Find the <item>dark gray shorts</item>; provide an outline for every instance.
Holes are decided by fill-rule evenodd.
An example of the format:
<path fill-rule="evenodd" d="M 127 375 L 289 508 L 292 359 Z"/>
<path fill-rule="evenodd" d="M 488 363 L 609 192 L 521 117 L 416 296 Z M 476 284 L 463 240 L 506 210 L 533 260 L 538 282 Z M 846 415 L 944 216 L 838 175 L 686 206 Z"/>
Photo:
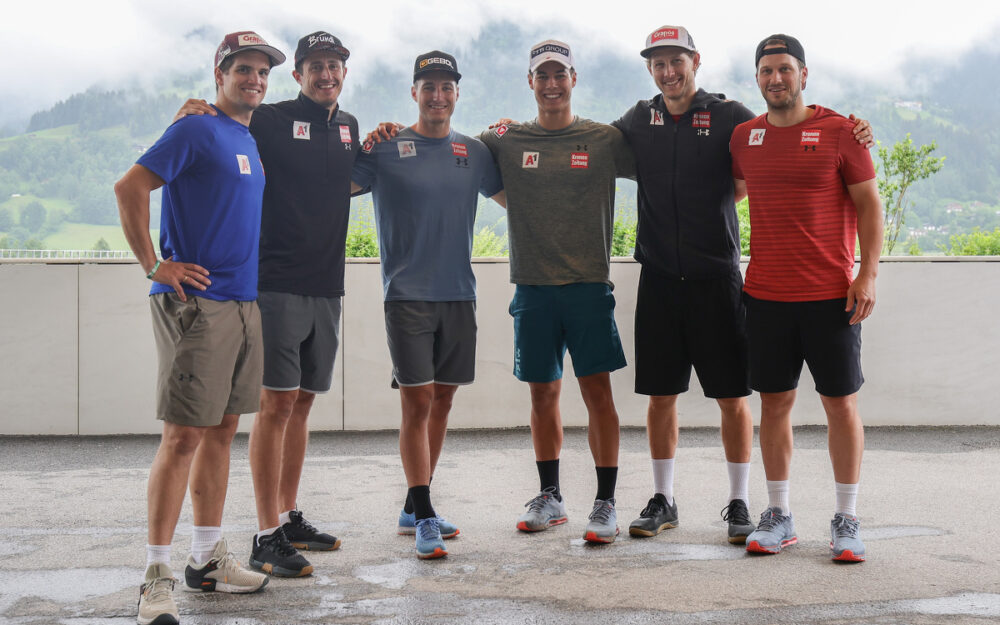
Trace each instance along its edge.
<path fill-rule="evenodd" d="M 256 301 L 217 301 L 188 294 L 187 301 L 183 303 L 175 293 L 162 293 L 150 296 L 154 335 L 158 352 L 157 418 L 180 425 L 206 427 L 219 425 L 224 415 L 253 413 L 259 409 L 262 362 L 262 348 L 260 315 Z"/>
<path fill-rule="evenodd" d="M 476 335 L 475 301 L 430 302 L 414 301 L 389 301 L 384 304 L 386 329 L 388 345 L 393 364 L 393 386 L 418 386 L 433 383 L 452 385 L 465 385 L 474 382 L 475 373 Z"/>
<path fill-rule="evenodd" d="M 289 391 L 298 389 L 319 394 L 328 392 L 331 387 L 335 358 L 338 347 L 341 310 L 341 297 L 316 297 L 265 291 L 258 294 L 264 341 L 264 364 L 263 387 L 270 390 Z"/>

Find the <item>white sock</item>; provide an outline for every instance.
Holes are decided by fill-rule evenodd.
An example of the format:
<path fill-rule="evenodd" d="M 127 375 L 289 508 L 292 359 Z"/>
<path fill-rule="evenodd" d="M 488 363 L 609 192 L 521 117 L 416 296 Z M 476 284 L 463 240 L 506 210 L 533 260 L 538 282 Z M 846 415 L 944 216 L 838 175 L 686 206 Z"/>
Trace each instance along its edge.
<path fill-rule="evenodd" d="M 740 499 L 749 505 L 749 481 L 750 463 L 735 463 L 727 461 L 727 469 L 729 478 L 730 490 L 729 500 Z"/>
<path fill-rule="evenodd" d="M 769 499 L 769 507 L 779 508 L 782 514 L 786 515 L 790 513 L 789 502 L 789 480 L 776 481 L 766 480 Z"/>
<path fill-rule="evenodd" d="M 262 530 L 257 533 L 256 536 L 258 540 L 266 536 L 272 535 L 280 526 L 274 527 Z"/>
<path fill-rule="evenodd" d="M 196 565 L 202 565 L 209 561 L 214 551 L 215 546 L 222 537 L 221 527 L 217 526 L 192 526 L 192 532 L 191 553 Z"/>
<path fill-rule="evenodd" d="M 295 509 L 294 509 L 283 512 L 279 515 L 279 526 L 283 525 L 291 521 L 290 517 L 290 513 Z"/>
<path fill-rule="evenodd" d="M 171 557 L 171 545 L 152 545 L 146 544 L 146 564 L 147 568 L 154 563 L 161 563 L 169 566 Z"/>
<path fill-rule="evenodd" d="M 654 493 L 660 493 L 665 497 L 668 505 L 673 505 L 674 459 L 654 459 L 652 461 L 654 484 Z"/>
<path fill-rule="evenodd" d="M 835 513 L 841 513 L 852 517 L 856 517 L 856 502 L 858 491 L 858 484 L 846 484 L 835 482 L 836 502 L 836 506 Z"/>

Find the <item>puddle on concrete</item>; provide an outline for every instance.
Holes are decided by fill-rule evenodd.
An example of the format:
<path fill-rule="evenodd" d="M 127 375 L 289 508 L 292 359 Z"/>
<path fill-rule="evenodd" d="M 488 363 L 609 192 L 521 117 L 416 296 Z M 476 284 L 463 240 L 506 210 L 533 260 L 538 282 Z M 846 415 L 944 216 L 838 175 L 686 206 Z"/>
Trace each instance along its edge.
<path fill-rule="evenodd" d="M 20 599 L 30 597 L 43 597 L 49 601 L 66 604 L 80 602 L 93 597 L 109 595 L 131 586 L 139 587 L 141 574 L 134 568 L 89 568 L 54 570 L 14 571 L 0 571 L 0 614 L 4 613 Z"/>
<path fill-rule="evenodd" d="M 742 559 L 746 553 L 742 548 L 726 545 L 675 543 L 653 540 L 620 538 L 612 545 L 590 545 L 582 539 L 571 540 L 570 555 L 580 556 L 585 555 L 593 555 L 595 549 L 608 548 L 607 554 L 619 557 L 628 557 L 643 556 L 662 561 L 728 560 Z"/>
<path fill-rule="evenodd" d="M 962 615 L 993 618 L 1000 618 L 1000 595 L 983 593 L 964 593 L 959 595 L 939 598 L 894 602 L 898 606 L 900 611 L 917 613 L 929 615 Z"/>
<path fill-rule="evenodd" d="M 867 528 L 863 528 L 861 537 L 865 540 L 880 540 L 898 538 L 928 536 L 936 536 L 946 534 L 943 530 L 936 528 L 920 526 L 886 526 L 888 527 Z"/>
<path fill-rule="evenodd" d="M 389 564 L 357 567 L 352 574 L 363 581 L 392 589 L 402 589 L 410 578 L 427 573 L 423 563 L 413 558 L 413 560 L 398 560 Z"/>

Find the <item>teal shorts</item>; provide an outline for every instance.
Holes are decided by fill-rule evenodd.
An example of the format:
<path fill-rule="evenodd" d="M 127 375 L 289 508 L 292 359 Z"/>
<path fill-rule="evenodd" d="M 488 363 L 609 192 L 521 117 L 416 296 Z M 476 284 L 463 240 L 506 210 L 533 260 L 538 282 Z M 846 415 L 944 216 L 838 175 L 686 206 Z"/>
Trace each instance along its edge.
<path fill-rule="evenodd" d="M 581 377 L 616 370 L 627 366 L 614 316 L 615 300 L 610 286 L 604 283 L 578 283 L 554 286 L 518 285 L 508 310 L 514 320 L 514 375 L 521 381 L 537 383 L 551 382 L 562 378 L 565 352 L 569 349 L 576 376 Z"/>

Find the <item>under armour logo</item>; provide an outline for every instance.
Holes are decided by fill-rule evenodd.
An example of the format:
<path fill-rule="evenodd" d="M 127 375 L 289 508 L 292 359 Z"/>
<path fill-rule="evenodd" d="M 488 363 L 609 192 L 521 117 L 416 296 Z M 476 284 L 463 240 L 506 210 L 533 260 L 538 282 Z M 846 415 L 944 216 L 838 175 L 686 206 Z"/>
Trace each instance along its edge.
<path fill-rule="evenodd" d="M 468 158 L 458 157 L 456 157 L 456 166 L 461 167 L 468 167 Z"/>
<path fill-rule="evenodd" d="M 182 382 L 193 382 L 196 377 L 192 374 L 179 373 L 178 380 Z"/>
<path fill-rule="evenodd" d="M 709 129 L 698 129 L 697 131 L 697 135 L 702 136 L 709 136 Z"/>
<path fill-rule="evenodd" d="M 804 146 L 803 147 L 805 152 L 811 151 L 815 151 L 817 146 L 813 145 L 806 145 Z"/>
<path fill-rule="evenodd" d="M 577 144 L 576 147 L 576 151 L 588 151 L 588 147 L 587 144 Z"/>

